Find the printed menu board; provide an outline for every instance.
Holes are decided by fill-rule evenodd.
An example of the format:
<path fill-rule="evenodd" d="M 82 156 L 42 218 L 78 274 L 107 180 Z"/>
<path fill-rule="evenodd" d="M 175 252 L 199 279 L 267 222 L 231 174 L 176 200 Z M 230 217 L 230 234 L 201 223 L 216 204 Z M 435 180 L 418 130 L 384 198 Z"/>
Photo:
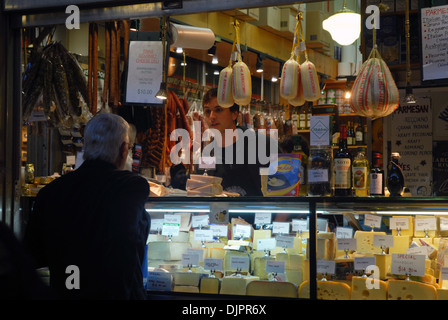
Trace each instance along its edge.
<path fill-rule="evenodd" d="M 442 5 L 444 6 L 430 7 L 421 9 L 421 25 L 422 57 L 422 80 L 424 81 L 442 79 L 448 79 L 448 5 Z"/>
<path fill-rule="evenodd" d="M 429 98 L 419 98 L 416 104 L 401 104 L 391 115 L 391 123 L 393 124 L 391 130 L 391 152 L 398 152 L 400 156 L 399 164 L 403 171 L 405 179 L 405 187 L 408 187 L 413 196 L 431 196 L 432 170 L 433 159 L 432 124 L 432 108 Z"/>

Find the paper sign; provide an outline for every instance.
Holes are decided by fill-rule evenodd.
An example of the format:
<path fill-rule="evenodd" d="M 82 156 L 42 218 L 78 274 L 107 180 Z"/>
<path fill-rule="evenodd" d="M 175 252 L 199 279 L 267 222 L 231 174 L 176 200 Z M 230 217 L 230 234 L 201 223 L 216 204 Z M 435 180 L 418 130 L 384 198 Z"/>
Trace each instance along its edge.
<path fill-rule="evenodd" d="M 444 231 L 448 230 L 448 218 L 442 217 L 440 217 L 439 224 L 440 230 L 443 231 Z"/>
<path fill-rule="evenodd" d="M 162 230 L 162 235 L 169 236 L 178 236 L 180 227 L 181 220 L 181 216 L 179 215 L 169 214 L 165 214 L 164 216 L 164 220 Z"/>
<path fill-rule="evenodd" d="M 308 231 L 308 221 L 304 219 L 292 219 L 292 230 L 293 232 L 304 231 Z"/>
<path fill-rule="evenodd" d="M 233 237 L 236 238 L 250 238 L 251 236 L 251 227 L 250 225 L 246 225 L 236 224 L 234 228 Z"/>
<path fill-rule="evenodd" d="M 397 229 L 404 230 L 408 230 L 409 228 L 409 219 L 407 218 L 390 218 L 390 229 L 393 230 L 399 230 Z"/>
<path fill-rule="evenodd" d="M 249 261 L 250 263 L 249 257 L 246 257 L 232 256 L 230 260 L 230 268 L 233 269 L 244 271 L 248 271 L 249 269 Z"/>
<path fill-rule="evenodd" d="M 376 235 L 375 233 L 374 238 L 373 245 L 379 247 L 393 247 L 394 243 L 394 236 L 392 235 Z"/>
<path fill-rule="evenodd" d="M 289 222 L 273 222 L 273 229 L 272 233 L 277 234 L 289 234 L 290 224 Z"/>
<path fill-rule="evenodd" d="M 187 266 L 198 266 L 199 264 L 200 258 L 200 254 L 192 252 L 193 253 L 186 253 L 182 254 L 182 265 Z"/>
<path fill-rule="evenodd" d="M 355 257 L 354 260 L 354 270 L 359 271 L 365 271 L 367 267 L 376 265 L 376 261 L 375 257 Z"/>
<path fill-rule="evenodd" d="M 254 224 L 257 225 L 262 225 L 269 224 L 271 223 L 272 215 L 271 213 L 255 213 Z"/>
<path fill-rule="evenodd" d="M 229 207 L 228 203 L 212 203 L 210 204 L 209 223 L 212 224 L 228 224 L 229 222 Z"/>
<path fill-rule="evenodd" d="M 215 169 L 216 167 L 216 158 L 214 157 L 200 157 L 199 165 L 199 169 Z"/>
<path fill-rule="evenodd" d="M 425 272 L 425 261 L 426 255 L 412 255 L 408 254 L 392 253 L 391 272 L 392 274 L 411 275 L 420 276 L 424 276 Z"/>
<path fill-rule="evenodd" d="M 294 237 L 290 236 L 278 236 L 274 239 L 276 239 L 276 245 L 277 247 L 286 248 L 293 248 L 294 246 Z"/>
<path fill-rule="evenodd" d="M 213 231 L 209 229 L 195 229 L 194 232 L 194 240 L 199 241 L 213 241 Z"/>
<path fill-rule="evenodd" d="M 317 231 L 322 232 L 327 232 L 328 230 L 328 223 L 327 219 L 319 218 L 317 218 L 317 223 L 316 221 L 317 227 Z"/>
<path fill-rule="evenodd" d="M 167 272 L 148 272 L 147 288 L 148 290 L 165 291 L 171 291 L 172 283 L 172 274 Z"/>
<path fill-rule="evenodd" d="M 204 261 L 204 270 L 219 271 L 223 271 L 223 259 L 213 258 L 205 258 Z"/>
<path fill-rule="evenodd" d="M 206 253 L 206 249 L 198 248 L 188 248 L 186 252 L 186 253 L 191 254 L 197 254 L 199 258 L 199 261 L 202 261 L 204 258 Z"/>
<path fill-rule="evenodd" d="M 153 231 L 157 231 L 162 230 L 163 227 L 163 223 L 164 219 L 151 219 L 151 223 L 150 230 Z"/>
<path fill-rule="evenodd" d="M 353 229 L 344 227 L 336 227 L 336 238 L 352 238 L 353 236 Z"/>
<path fill-rule="evenodd" d="M 338 238 L 337 241 L 337 246 L 338 250 L 357 250 L 357 243 L 356 239 L 352 238 Z"/>
<path fill-rule="evenodd" d="M 204 227 L 209 225 L 209 216 L 207 215 L 193 215 L 192 220 L 192 227 L 195 228 L 199 228 Z"/>
<path fill-rule="evenodd" d="M 274 273 L 281 274 L 285 273 L 285 266 L 286 262 L 285 261 L 267 260 L 266 263 L 266 273 Z"/>
<path fill-rule="evenodd" d="M 265 239 L 258 239 L 257 242 L 257 251 L 272 250 L 274 250 L 276 247 L 276 239 L 274 238 L 267 238 Z"/>
<path fill-rule="evenodd" d="M 218 237 L 227 237 L 228 235 L 228 226 L 226 225 L 210 225 L 210 230 L 212 230 L 213 236 Z"/>
<path fill-rule="evenodd" d="M 441 267 L 440 270 L 440 280 L 448 280 L 448 267 Z"/>
<path fill-rule="evenodd" d="M 317 145 L 329 145 L 330 139 L 330 116 L 311 116 L 310 123 L 310 146 Z"/>
<path fill-rule="evenodd" d="M 428 218 L 415 218 L 415 230 L 418 231 L 433 230 L 437 230 L 437 220 L 435 217 L 432 217 Z"/>
<path fill-rule="evenodd" d="M 365 214 L 364 225 L 372 227 L 379 228 L 381 227 L 381 221 L 382 217 L 380 216 L 368 214 Z"/>
<path fill-rule="evenodd" d="M 328 274 L 334 274 L 335 272 L 335 261 L 327 260 L 317 260 L 317 273 Z"/>

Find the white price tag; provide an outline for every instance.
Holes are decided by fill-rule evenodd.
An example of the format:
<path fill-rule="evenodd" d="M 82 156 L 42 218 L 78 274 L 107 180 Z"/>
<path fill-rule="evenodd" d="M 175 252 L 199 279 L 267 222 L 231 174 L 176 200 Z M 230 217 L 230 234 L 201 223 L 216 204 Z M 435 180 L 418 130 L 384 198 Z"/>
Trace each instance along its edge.
<path fill-rule="evenodd" d="M 293 248 L 294 246 L 294 237 L 290 236 L 278 236 L 274 239 L 276 239 L 276 245 L 277 247 L 286 248 Z"/>
<path fill-rule="evenodd" d="M 432 217 L 428 218 L 415 218 L 415 230 L 418 231 L 433 230 L 437 230 L 437 220 L 435 217 Z"/>
<path fill-rule="evenodd" d="M 379 247 L 393 247 L 394 243 L 394 236 L 390 235 L 376 235 L 375 233 L 374 238 L 373 245 Z"/>
<path fill-rule="evenodd" d="M 223 271 L 223 259 L 213 258 L 205 258 L 204 261 L 204 270 L 221 271 Z"/>
<path fill-rule="evenodd" d="M 439 222 L 440 222 L 439 226 L 441 231 L 445 231 L 448 230 L 448 218 L 442 217 L 441 216 Z"/>
<path fill-rule="evenodd" d="M 218 237 L 227 237 L 228 235 L 228 226 L 226 225 L 210 225 L 210 230 L 212 230 L 213 236 Z"/>
<path fill-rule="evenodd" d="M 236 224 L 234 228 L 233 236 L 234 240 L 236 238 L 243 238 L 243 239 L 252 237 L 251 236 L 251 227 L 250 225 L 246 225 Z"/>
<path fill-rule="evenodd" d="M 285 261 L 267 260 L 266 263 L 266 273 L 274 273 L 281 274 L 285 273 L 285 266 L 286 262 Z"/>
<path fill-rule="evenodd" d="M 364 225 L 371 227 L 380 228 L 381 226 L 381 222 L 382 216 L 377 215 L 365 214 Z"/>
<path fill-rule="evenodd" d="M 415 255 L 394 253 L 392 254 L 391 271 L 392 274 L 411 275 L 420 276 L 424 276 L 425 272 L 425 261 L 426 255 Z"/>
<path fill-rule="evenodd" d="M 153 231 L 157 231 L 162 230 L 163 226 L 163 223 L 164 219 L 151 219 L 151 225 L 150 230 Z"/>
<path fill-rule="evenodd" d="M 192 227 L 195 228 L 199 228 L 204 227 L 209 225 L 209 216 L 207 215 L 193 215 L 192 218 Z"/>
<path fill-rule="evenodd" d="M 336 230 L 336 238 L 353 238 L 353 229 L 345 227 L 337 227 Z"/>
<path fill-rule="evenodd" d="M 215 169 L 216 167 L 216 158 L 214 157 L 200 157 L 199 160 L 199 169 Z"/>
<path fill-rule="evenodd" d="M 148 290 L 165 291 L 171 291 L 172 283 L 172 274 L 167 272 L 148 272 L 147 288 Z"/>
<path fill-rule="evenodd" d="M 375 257 L 355 257 L 354 260 L 354 269 L 357 271 L 365 271 L 367 267 L 376 265 L 376 261 Z"/>
<path fill-rule="evenodd" d="M 292 231 L 294 232 L 303 231 L 301 232 L 308 231 L 308 221 L 304 219 L 292 219 Z"/>
<path fill-rule="evenodd" d="M 317 260 L 317 273 L 328 274 L 334 274 L 335 272 L 335 261 L 327 260 Z"/>
<path fill-rule="evenodd" d="M 393 229 L 398 230 L 396 229 L 404 230 L 408 230 L 409 228 L 409 219 L 407 218 L 390 218 L 390 229 L 393 230 Z"/>
<path fill-rule="evenodd" d="M 230 260 L 230 268 L 242 271 L 248 271 L 249 269 L 249 261 L 250 263 L 249 257 L 246 257 L 232 256 Z"/>
<path fill-rule="evenodd" d="M 274 238 L 267 238 L 265 239 L 258 239 L 257 242 L 257 251 L 272 250 L 274 250 L 276 247 L 276 239 Z"/>
<path fill-rule="evenodd" d="M 198 253 L 185 253 L 183 254 L 182 255 L 182 265 L 187 266 L 199 266 L 200 256 Z"/>
<path fill-rule="evenodd" d="M 162 230 L 162 235 L 169 236 L 178 236 L 180 228 L 181 219 L 180 215 L 169 214 L 165 214 L 164 216 L 164 220 Z"/>
<path fill-rule="evenodd" d="M 257 225 L 262 225 L 269 224 L 271 223 L 272 215 L 271 213 L 255 213 L 254 224 Z"/>
<path fill-rule="evenodd" d="M 213 241 L 213 231 L 209 229 L 195 229 L 194 232 L 194 240 L 198 241 L 202 241 L 209 242 Z"/>
<path fill-rule="evenodd" d="M 328 230 L 328 223 L 327 219 L 319 218 L 318 217 L 316 222 L 317 226 L 317 231 L 322 232 L 327 232 Z M 308 224 L 309 226 L 309 223 Z"/>
<path fill-rule="evenodd" d="M 290 223 L 288 222 L 273 222 L 273 229 L 272 233 L 275 234 L 289 234 L 290 227 Z"/>
<path fill-rule="evenodd" d="M 337 241 L 337 246 L 338 250 L 357 250 L 357 243 L 356 239 L 352 238 L 338 238 Z"/>
<path fill-rule="evenodd" d="M 440 270 L 440 280 L 448 280 L 448 267 L 441 267 Z"/>
<path fill-rule="evenodd" d="M 206 249 L 198 248 L 188 248 L 186 252 L 186 253 L 191 254 L 197 254 L 199 258 L 199 261 L 202 261 L 204 258 L 206 253 Z"/>

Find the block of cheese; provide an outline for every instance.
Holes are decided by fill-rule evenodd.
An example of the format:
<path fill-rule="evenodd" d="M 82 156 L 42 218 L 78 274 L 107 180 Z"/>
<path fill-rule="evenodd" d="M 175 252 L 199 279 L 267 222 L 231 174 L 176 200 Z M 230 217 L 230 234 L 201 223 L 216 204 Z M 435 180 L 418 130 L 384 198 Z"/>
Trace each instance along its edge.
<path fill-rule="evenodd" d="M 311 279 L 309 278 L 310 272 L 310 261 L 309 259 L 305 259 L 304 261 L 303 268 L 303 281 L 308 281 Z"/>
<path fill-rule="evenodd" d="M 297 254 L 283 253 L 279 253 L 277 254 L 276 255 L 276 260 L 279 261 L 285 261 L 285 269 L 292 269 L 296 270 L 303 269 L 303 264 L 305 259 L 305 255 L 303 254 Z"/>
<path fill-rule="evenodd" d="M 398 280 L 392 279 L 388 281 L 388 300 L 436 300 L 437 296 L 437 292 L 436 288 L 432 285 L 427 284 L 419 282 L 408 280 Z"/>
<path fill-rule="evenodd" d="M 427 216 L 416 216 L 415 218 L 414 225 L 415 223 L 414 236 L 416 238 L 425 238 L 426 236 L 426 232 L 423 230 L 416 230 L 420 220 L 428 218 Z M 427 230 L 427 234 L 429 238 L 431 238 L 438 237 L 438 224 L 436 225 L 437 229 L 437 230 Z"/>
<path fill-rule="evenodd" d="M 403 235 L 405 236 L 394 236 L 394 242 L 393 247 L 389 247 L 389 254 L 396 253 L 403 253 L 403 254 L 407 253 L 407 249 L 408 249 L 411 243 L 411 236 L 407 235 Z"/>
<path fill-rule="evenodd" d="M 354 276 L 352 277 L 351 294 L 351 300 L 387 300 L 387 281 L 379 280 L 371 278 Z"/>
<path fill-rule="evenodd" d="M 246 295 L 246 285 L 252 281 L 259 280 L 259 278 L 255 276 L 229 276 L 221 279 L 221 285 L 220 294 L 241 295 Z"/>
<path fill-rule="evenodd" d="M 293 283 L 298 286 L 303 282 L 303 269 L 293 270 L 295 269 L 286 269 L 285 272 L 287 280 L 288 281 Z"/>
<path fill-rule="evenodd" d="M 351 294 L 351 287 L 347 284 L 342 282 L 328 281 L 317 281 L 317 299 L 324 300 L 350 300 Z M 300 286 L 298 292 L 298 298 L 310 298 L 310 281 L 304 281 Z"/>
<path fill-rule="evenodd" d="M 223 192 L 223 188 L 222 185 L 218 184 L 206 184 L 206 185 L 193 189 L 188 190 L 187 192 L 187 196 L 214 196 Z"/>
<path fill-rule="evenodd" d="M 205 275 L 203 273 L 189 272 L 185 272 L 179 271 L 174 273 L 174 284 L 177 286 L 194 286 L 198 287 L 201 277 Z"/>
<path fill-rule="evenodd" d="M 262 239 L 266 239 L 271 238 L 272 234 L 272 230 L 254 230 L 253 237 L 253 246 L 254 250 L 257 250 L 257 240 Z"/>
<path fill-rule="evenodd" d="M 437 289 L 437 300 L 448 300 L 448 289 L 437 288 L 436 291 Z"/>
<path fill-rule="evenodd" d="M 236 268 L 231 268 L 231 257 L 235 256 L 238 257 L 244 257 L 249 259 L 249 270 L 241 270 L 241 273 L 247 273 L 250 269 L 250 258 L 249 253 L 244 251 L 230 250 L 226 250 L 224 256 L 224 264 L 223 269 L 224 267 L 224 272 L 226 275 L 230 273 L 234 273 L 237 271 Z"/>
<path fill-rule="evenodd" d="M 175 285 L 173 288 L 173 292 L 193 293 L 199 293 L 199 288 L 196 286 L 189 286 L 179 285 Z"/>
<path fill-rule="evenodd" d="M 301 254 L 306 252 L 306 245 L 302 244 L 304 243 L 304 239 L 301 237 L 296 236 L 295 238 L 294 236 L 293 248 L 286 248 L 286 251 L 291 254 Z"/>
<path fill-rule="evenodd" d="M 412 241 L 416 242 L 419 246 L 427 244 L 433 244 L 433 238 L 429 237 L 430 238 L 420 237 L 414 237 L 413 236 Z"/>
<path fill-rule="evenodd" d="M 220 281 L 218 278 L 204 277 L 202 277 L 200 283 L 199 291 L 200 293 L 213 294 L 217 294 L 219 293 Z"/>
<path fill-rule="evenodd" d="M 392 216 L 392 218 L 407 218 L 409 222 L 409 229 L 404 229 L 400 230 L 400 235 L 403 236 L 414 236 L 414 217 L 412 216 Z M 396 236 L 398 235 L 398 231 L 396 229 L 392 229 L 392 235 Z"/>
<path fill-rule="evenodd" d="M 264 256 L 262 257 L 256 257 L 254 260 L 254 270 L 253 274 L 254 276 L 258 276 L 261 280 L 267 280 L 268 278 L 268 274 L 266 271 L 266 261 L 272 260 L 271 261 L 275 260 L 275 256 Z"/>
<path fill-rule="evenodd" d="M 221 177 L 209 176 L 194 174 L 190 174 L 190 179 L 193 180 L 199 181 L 205 184 L 220 184 L 222 183 L 222 179 Z"/>
<path fill-rule="evenodd" d="M 357 246 L 357 250 L 355 250 L 359 253 L 376 253 L 378 254 L 382 252 L 381 248 L 379 247 L 375 247 L 374 244 L 374 235 L 386 235 L 386 233 L 384 232 L 361 231 L 360 231 L 356 231 L 354 237 L 356 240 Z"/>
<path fill-rule="evenodd" d="M 332 260 L 335 258 L 336 252 L 336 241 L 335 234 L 332 232 L 319 232 L 317 235 L 317 259 L 320 260 Z M 307 257 L 309 257 L 309 244 L 307 241 Z"/>
<path fill-rule="evenodd" d="M 381 278 L 379 279 L 386 279 L 388 274 L 390 273 L 391 263 L 391 255 L 387 254 L 375 254 L 375 258 L 376 264 L 379 269 L 380 273 L 379 277 Z"/>
<path fill-rule="evenodd" d="M 153 242 L 148 242 L 148 259 L 163 260 L 171 261 L 174 260 L 182 260 L 182 254 L 186 252 L 188 248 L 191 247 L 189 242 L 164 241 L 157 241 Z"/>
<path fill-rule="evenodd" d="M 246 295 L 255 296 L 275 297 L 292 298 L 298 298 L 298 289 L 296 285 L 290 282 L 271 281 L 263 280 L 257 280 L 249 283 L 246 288 Z"/>

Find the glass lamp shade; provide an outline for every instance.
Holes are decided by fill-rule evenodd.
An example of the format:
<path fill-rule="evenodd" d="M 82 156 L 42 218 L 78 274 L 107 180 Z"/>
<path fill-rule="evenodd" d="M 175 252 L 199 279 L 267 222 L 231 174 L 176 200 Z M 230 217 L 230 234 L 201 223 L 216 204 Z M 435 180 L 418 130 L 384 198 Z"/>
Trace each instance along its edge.
<path fill-rule="evenodd" d="M 354 12 L 349 10 L 343 10 L 338 12 L 331 16 L 327 19 L 323 21 L 322 25 L 324 30 L 328 31 L 331 35 L 333 40 L 340 44 L 340 45 L 345 46 L 352 44 L 355 40 L 359 38 L 361 29 L 361 18 L 360 14 Z"/>

